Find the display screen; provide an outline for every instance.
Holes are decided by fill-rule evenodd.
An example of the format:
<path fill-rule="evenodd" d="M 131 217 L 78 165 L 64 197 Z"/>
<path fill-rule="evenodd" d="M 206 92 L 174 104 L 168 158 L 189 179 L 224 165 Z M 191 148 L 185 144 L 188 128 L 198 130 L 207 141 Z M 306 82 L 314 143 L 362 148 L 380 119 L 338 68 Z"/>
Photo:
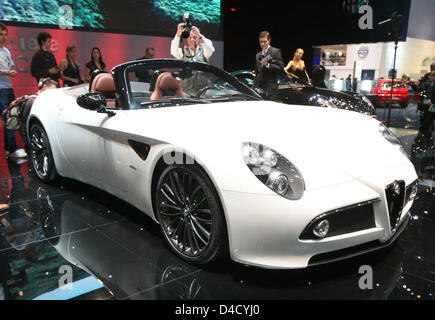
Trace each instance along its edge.
<path fill-rule="evenodd" d="M 178 23 L 182 22 L 183 13 L 190 12 L 191 23 L 199 28 L 206 37 L 218 40 L 222 39 L 221 16 L 221 0 L 88 0 L 73 1 L 63 0 L 25 0 L 21 1 L 11 0 L 0 0 L 0 21 L 15 24 L 39 25 L 61 29 L 94 30 L 103 30 L 109 32 L 130 33 L 148 35 L 174 36 Z"/>

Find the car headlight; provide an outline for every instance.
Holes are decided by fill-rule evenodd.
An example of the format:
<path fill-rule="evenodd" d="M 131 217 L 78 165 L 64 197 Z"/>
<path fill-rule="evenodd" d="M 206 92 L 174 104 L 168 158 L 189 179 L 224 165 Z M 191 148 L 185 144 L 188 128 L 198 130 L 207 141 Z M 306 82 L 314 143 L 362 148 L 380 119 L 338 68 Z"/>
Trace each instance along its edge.
<path fill-rule="evenodd" d="M 291 200 L 297 200 L 301 198 L 305 190 L 305 184 L 301 174 L 295 165 L 273 149 L 257 143 L 246 142 L 242 144 L 242 150 L 241 150 L 244 161 L 253 174 L 265 185 L 279 195 Z"/>
<path fill-rule="evenodd" d="M 409 159 L 409 155 L 408 154 L 405 150 L 404 147 L 400 141 L 384 124 L 380 123 L 379 126 L 379 131 L 385 139 L 395 146 Z"/>

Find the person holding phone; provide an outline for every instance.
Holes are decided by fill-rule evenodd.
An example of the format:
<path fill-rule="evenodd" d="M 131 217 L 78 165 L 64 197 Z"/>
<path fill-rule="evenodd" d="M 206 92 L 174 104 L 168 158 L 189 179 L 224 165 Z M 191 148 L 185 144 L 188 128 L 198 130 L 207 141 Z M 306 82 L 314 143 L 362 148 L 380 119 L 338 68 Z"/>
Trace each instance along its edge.
<path fill-rule="evenodd" d="M 281 76 L 283 69 L 283 61 L 280 49 L 270 46 L 271 40 L 270 33 L 267 31 L 262 31 L 259 35 L 259 44 L 262 50 L 256 54 L 256 60 L 254 86 L 263 90 L 270 95 L 272 95 L 277 92 L 278 86 L 277 82 L 280 74 Z"/>

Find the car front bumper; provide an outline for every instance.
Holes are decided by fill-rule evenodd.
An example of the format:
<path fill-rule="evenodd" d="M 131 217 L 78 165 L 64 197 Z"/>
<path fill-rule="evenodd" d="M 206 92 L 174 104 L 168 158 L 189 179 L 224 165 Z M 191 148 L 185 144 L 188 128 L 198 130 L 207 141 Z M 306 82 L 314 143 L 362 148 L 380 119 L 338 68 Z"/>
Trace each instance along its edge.
<path fill-rule="evenodd" d="M 276 195 L 261 195 L 219 190 L 220 195 L 223 200 L 227 223 L 229 238 L 231 259 L 240 263 L 266 268 L 283 269 L 303 268 L 313 265 L 338 260 L 387 246 L 402 232 L 409 219 L 409 211 L 412 205 L 412 200 L 406 201 L 395 226 L 391 226 L 387 198 L 384 192 L 388 182 L 378 189 L 369 187 L 358 180 L 342 184 L 305 192 L 303 198 L 297 201 L 291 201 Z M 365 202 L 372 200 L 374 225 L 369 228 L 332 236 L 321 239 L 301 240 L 301 234 L 313 219 L 327 212 Z M 408 182 L 406 186 L 412 184 Z"/>

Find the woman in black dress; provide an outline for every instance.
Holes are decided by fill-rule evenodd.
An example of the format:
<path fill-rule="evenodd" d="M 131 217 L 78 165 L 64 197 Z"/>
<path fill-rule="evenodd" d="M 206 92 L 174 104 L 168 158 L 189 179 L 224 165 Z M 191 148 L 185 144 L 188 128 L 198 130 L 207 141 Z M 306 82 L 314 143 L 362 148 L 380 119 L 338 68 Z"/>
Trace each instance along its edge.
<path fill-rule="evenodd" d="M 302 57 L 304 53 L 303 49 L 299 48 L 298 48 L 295 53 L 293 58 L 284 69 L 287 75 L 288 75 L 292 77 L 296 76 L 298 78 L 306 81 L 307 82 L 311 83 L 311 79 L 310 79 L 306 70 L 305 64 L 303 60 L 302 61 Z"/>
<path fill-rule="evenodd" d="M 74 86 L 84 82 L 80 74 L 79 66 L 76 62 L 77 50 L 74 45 L 69 45 L 66 50 L 66 58 L 61 61 L 59 65 L 59 68 L 61 72 L 61 78 L 63 81 L 63 86 L 66 87 Z"/>
<path fill-rule="evenodd" d="M 92 72 L 97 69 L 102 70 L 104 70 L 106 66 L 102 58 L 101 52 L 99 48 L 95 46 L 92 50 L 91 57 L 91 61 L 86 64 L 85 77 L 86 82 L 90 82 L 90 77 Z"/>

